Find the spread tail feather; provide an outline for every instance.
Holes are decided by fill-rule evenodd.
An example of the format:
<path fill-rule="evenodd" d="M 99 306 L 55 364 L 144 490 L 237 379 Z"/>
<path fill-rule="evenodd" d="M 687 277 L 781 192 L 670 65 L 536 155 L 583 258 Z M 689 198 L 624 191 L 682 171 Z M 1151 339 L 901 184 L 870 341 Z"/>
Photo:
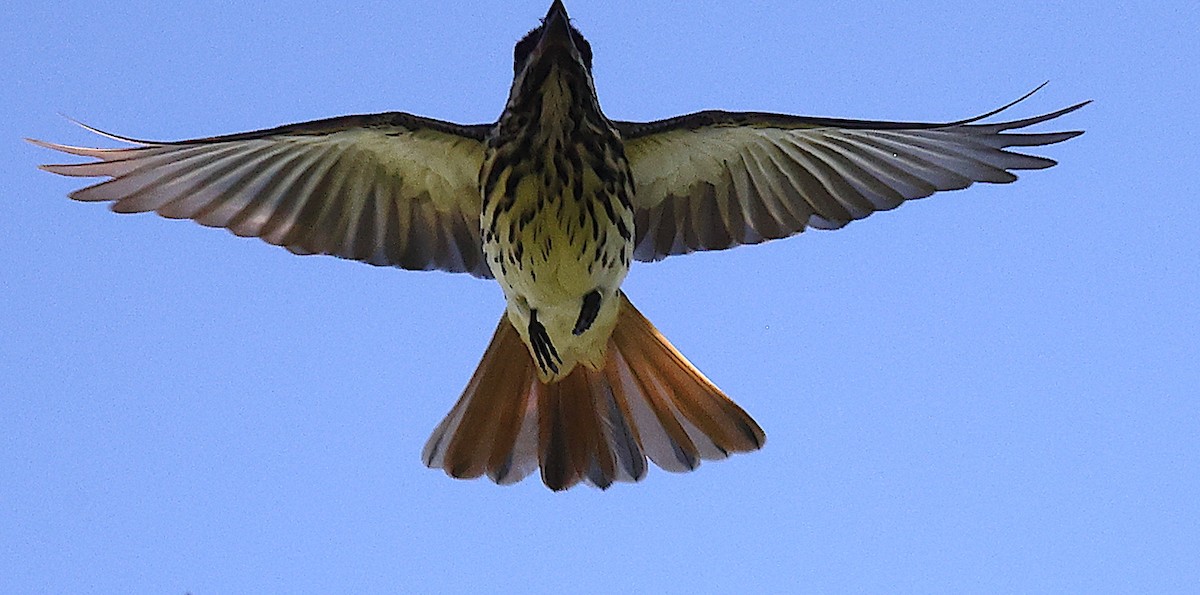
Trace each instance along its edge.
<path fill-rule="evenodd" d="M 615 328 L 609 340 L 604 368 L 594 370 L 579 364 L 567 377 L 548 385 L 538 379 L 531 355 L 507 317 L 502 318 L 480 364 L 457 404 L 437 427 L 423 449 L 423 459 L 428 467 L 441 468 L 455 478 L 474 478 L 486 474 L 500 485 L 518 482 L 540 466 L 543 482 L 553 490 L 567 489 L 582 481 L 604 489 L 616 481 L 636 482 L 646 476 L 648 458 L 664 470 L 678 472 L 694 470 L 703 459 L 722 459 L 732 453 L 757 450 L 764 444 L 765 434 L 750 416 L 727 397 L 682 356 L 621 293 L 622 303 Z"/>

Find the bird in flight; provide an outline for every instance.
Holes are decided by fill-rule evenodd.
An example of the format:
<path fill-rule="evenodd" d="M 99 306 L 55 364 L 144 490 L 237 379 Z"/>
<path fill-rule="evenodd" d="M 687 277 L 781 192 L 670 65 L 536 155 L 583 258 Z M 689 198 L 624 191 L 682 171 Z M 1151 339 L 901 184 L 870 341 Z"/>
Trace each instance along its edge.
<path fill-rule="evenodd" d="M 143 141 L 88 129 L 132 146 L 120 148 L 87 148 L 30 140 L 38 145 L 92 161 L 41 167 L 65 176 L 110 178 L 70 194 L 77 201 L 111 202 L 115 213 L 153 212 L 262 239 L 298 254 L 324 254 L 403 269 L 463 272 L 500 283 L 507 308 L 461 398 L 433 433 L 423 450 L 424 463 L 459 479 L 487 475 L 498 484 L 515 483 L 540 468 L 541 479 L 552 490 L 643 479 L 651 462 L 668 471 L 689 471 L 706 461 L 761 448 L 766 436 L 758 424 L 679 353 L 633 305 L 620 288 L 633 260 L 651 262 L 679 254 L 754 244 L 814 229 L 834 229 L 910 200 L 980 182 L 1010 183 L 1015 170 L 1050 168 L 1055 161 L 1005 149 L 1055 144 L 1083 133 L 1020 131 L 1077 110 L 1088 102 L 1022 120 L 982 123 L 1025 98 L 978 117 L 947 123 L 871 121 L 745 112 L 705 111 L 652 122 L 610 121 L 599 105 L 592 78 L 592 47 L 570 21 L 561 0 L 555 0 L 543 20 L 515 46 L 513 82 L 505 109 L 494 124 L 461 125 L 399 112 L 344 116 L 243 133 L 171 142 Z"/>

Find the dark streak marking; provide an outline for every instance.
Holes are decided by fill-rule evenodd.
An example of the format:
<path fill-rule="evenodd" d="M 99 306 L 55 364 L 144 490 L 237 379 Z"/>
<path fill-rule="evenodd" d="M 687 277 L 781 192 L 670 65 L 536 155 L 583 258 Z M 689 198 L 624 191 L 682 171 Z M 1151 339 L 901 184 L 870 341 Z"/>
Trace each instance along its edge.
<path fill-rule="evenodd" d="M 537 310 L 530 310 L 529 334 L 530 342 L 533 348 L 536 360 L 542 371 L 557 374 L 559 370 L 557 363 L 563 363 L 544 327 L 537 319 Z"/>
<path fill-rule="evenodd" d="M 600 292 L 596 289 L 583 296 L 581 309 L 577 320 L 572 331 L 574 336 L 579 336 L 590 328 L 595 321 L 599 312 L 602 299 Z"/>

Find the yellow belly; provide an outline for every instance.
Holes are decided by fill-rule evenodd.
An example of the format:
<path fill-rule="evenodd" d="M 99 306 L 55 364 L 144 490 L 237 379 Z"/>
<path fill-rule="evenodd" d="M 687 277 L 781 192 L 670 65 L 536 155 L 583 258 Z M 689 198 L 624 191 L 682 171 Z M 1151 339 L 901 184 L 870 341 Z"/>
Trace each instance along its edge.
<path fill-rule="evenodd" d="M 491 198 L 484 203 L 498 206 L 484 216 L 484 250 L 493 274 L 505 292 L 510 319 L 529 346 L 529 325 L 533 314 L 544 328 L 562 361 L 557 372 L 543 374 L 543 381 L 553 381 L 565 376 L 579 362 L 596 368 L 603 362 L 605 346 L 616 319 L 619 287 L 627 273 L 633 242 L 620 232 L 619 226 L 632 227 L 632 213 L 625 209 L 616 214 L 620 221 L 611 220 L 599 200 L 610 200 L 601 194 L 605 188 L 589 170 L 578 180 L 563 179 L 552 172 L 528 173 L 513 185 L 501 183 L 496 187 L 513 189 L 511 195 Z M 588 330 L 578 335 L 574 333 L 584 296 L 598 290 L 601 296 L 600 312 Z M 582 183 L 582 190 L 575 190 L 575 183 Z"/>

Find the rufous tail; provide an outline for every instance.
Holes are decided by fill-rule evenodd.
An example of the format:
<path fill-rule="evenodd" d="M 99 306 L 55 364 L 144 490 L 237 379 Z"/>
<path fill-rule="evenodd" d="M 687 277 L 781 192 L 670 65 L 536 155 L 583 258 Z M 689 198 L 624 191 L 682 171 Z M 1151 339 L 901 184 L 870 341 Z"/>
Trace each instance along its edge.
<path fill-rule="evenodd" d="M 760 449 L 766 436 L 757 423 L 684 358 L 623 295 L 617 323 L 608 344 L 604 368 L 593 370 L 581 364 L 559 382 L 544 384 L 538 379 L 531 355 L 507 317 L 502 317 L 480 364 L 459 401 L 431 435 L 422 452 L 427 467 L 441 468 L 455 478 L 477 478 L 485 473 L 498 484 L 516 483 L 540 466 L 543 482 L 553 490 L 567 489 L 582 481 L 604 489 L 616 481 L 636 482 L 647 474 L 647 458 L 670 472 L 693 471 L 703 459 L 722 459 L 733 453 Z"/>

